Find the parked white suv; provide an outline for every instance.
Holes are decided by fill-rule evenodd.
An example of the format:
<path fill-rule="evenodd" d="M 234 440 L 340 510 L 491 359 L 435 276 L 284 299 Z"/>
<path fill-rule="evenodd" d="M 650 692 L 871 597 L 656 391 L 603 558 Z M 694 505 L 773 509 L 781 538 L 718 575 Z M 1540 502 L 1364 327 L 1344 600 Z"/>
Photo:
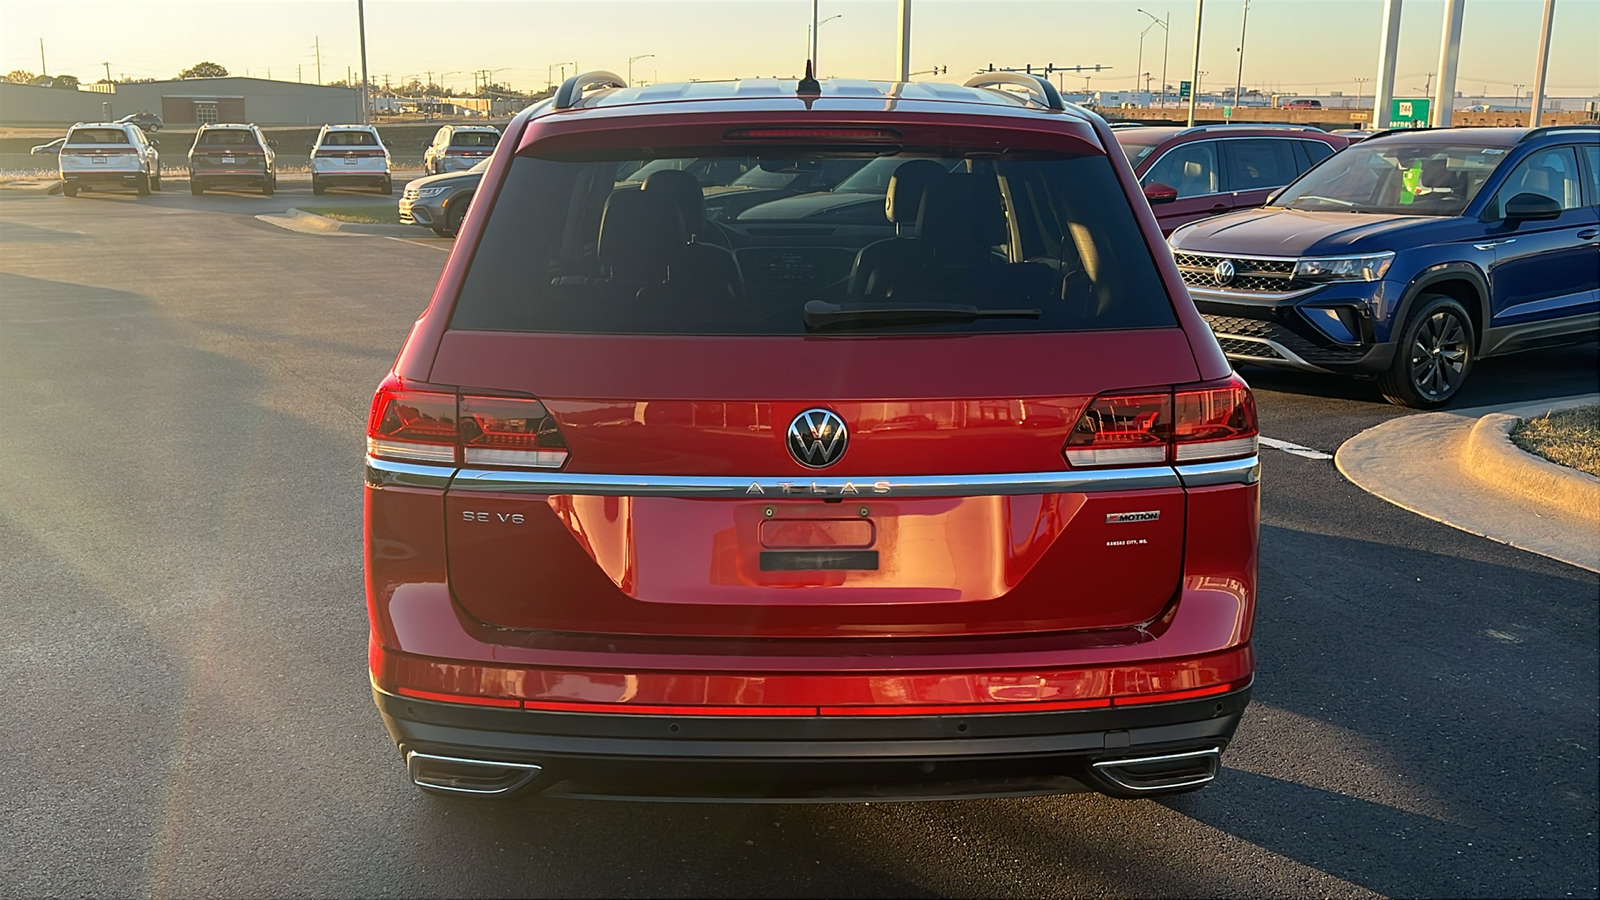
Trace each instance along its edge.
<path fill-rule="evenodd" d="M 390 156 L 375 127 L 368 125 L 324 125 L 313 145 L 310 161 L 313 193 L 321 196 L 329 187 L 378 187 L 383 194 L 393 194 Z"/>
<path fill-rule="evenodd" d="M 499 130 L 491 126 L 472 126 L 446 125 L 438 129 L 432 142 L 425 148 L 423 164 L 426 172 L 431 175 L 466 170 L 491 156 L 501 137 Z"/>
<path fill-rule="evenodd" d="M 142 197 L 160 189 L 159 154 L 153 142 L 138 125 L 123 123 L 78 123 L 70 129 L 59 153 L 59 170 L 64 196 L 75 197 L 80 190 L 105 186 L 133 187 Z"/>

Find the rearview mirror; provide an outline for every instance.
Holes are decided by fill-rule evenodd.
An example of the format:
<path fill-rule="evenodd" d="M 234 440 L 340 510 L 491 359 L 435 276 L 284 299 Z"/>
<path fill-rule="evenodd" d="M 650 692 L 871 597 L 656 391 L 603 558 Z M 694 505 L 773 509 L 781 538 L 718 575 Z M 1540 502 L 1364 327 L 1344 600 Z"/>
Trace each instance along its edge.
<path fill-rule="evenodd" d="M 1561 203 L 1550 197 L 1529 192 L 1517 194 L 1505 202 L 1504 216 L 1507 221 L 1531 221 L 1548 220 L 1558 218 L 1563 211 Z"/>
<path fill-rule="evenodd" d="M 1177 189 L 1162 183 L 1154 182 L 1145 186 L 1143 190 L 1144 196 L 1151 205 L 1155 205 L 1173 202 L 1179 197 Z"/>

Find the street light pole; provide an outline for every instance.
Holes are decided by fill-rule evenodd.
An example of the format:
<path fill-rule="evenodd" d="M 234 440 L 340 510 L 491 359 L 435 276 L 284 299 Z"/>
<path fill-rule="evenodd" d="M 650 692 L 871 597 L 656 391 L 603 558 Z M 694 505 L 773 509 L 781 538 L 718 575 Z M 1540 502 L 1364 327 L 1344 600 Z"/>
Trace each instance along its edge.
<path fill-rule="evenodd" d="M 1364 77 L 1357 77 L 1353 79 L 1357 85 L 1357 91 L 1355 108 L 1359 110 L 1361 107 L 1361 103 L 1364 83 L 1372 79 Z"/>
<path fill-rule="evenodd" d="M 898 81 L 904 82 L 909 80 L 911 44 L 911 0 L 899 0 L 900 23 L 899 30 L 898 65 Z"/>
<path fill-rule="evenodd" d="M 1535 74 L 1531 113 L 1529 123 L 1530 127 L 1539 127 L 1541 120 L 1543 102 L 1545 94 L 1547 69 L 1555 0 L 1546 0 Z"/>
<path fill-rule="evenodd" d="M 1234 106 L 1241 106 L 1242 81 L 1242 74 L 1248 17 L 1249 5 L 1249 0 L 1245 0 L 1241 28 L 1241 37 L 1238 51 L 1239 55 L 1238 68 L 1234 98 Z"/>
<path fill-rule="evenodd" d="M 816 57 L 818 52 L 820 26 L 836 19 L 842 18 L 844 14 L 836 14 L 808 26 L 808 36 L 807 43 L 811 53 L 811 60 L 813 68 L 813 78 L 819 74 Z"/>
<path fill-rule="evenodd" d="M 1385 0 L 1383 10 L 1383 24 L 1380 31 L 1379 64 L 1376 80 L 1372 126 L 1376 131 L 1388 128 L 1390 123 L 1390 108 L 1393 98 L 1402 0 Z"/>
<path fill-rule="evenodd" d="M 361 98 L 362 98 L 362 124 L 370 124 L 370 116 L 369 81 L 364 21 L 364 0 L 358 0 L 358 22 L 360 33 L 361 64 L 363 75 Z"/>
<path fill-rule="evenodd" d="M 1203 18 L 1203 0 L 1196 0 L 1196 18 L 1195 22 L 1192 77 L 1187 120 L 1187 125 L 1191 127 L 1195 126 L 1199 88 L 1200 68 L 1201 37 Z"/>
<path fill-rule="evenodd" d="M 1162 76 L 1163 86 L 1162 104 L 1164 108 L 1166 99 L 1168 50 L 1170 43 L 1170 12 L 1167 13 L 1165 21 L 1156 17 L 1151 13 L 1142 9 L 1135 10 L 1149 17 L 1152 21 L 1152 26 L 1147 26 L 1146 31 L 1155 25 L 1160 25 L 1164 30 Z M 1142 35 L 1141 37 L 1141 59 L 1142 57 Z M 1147 92 L 1148 90 L 1148 77 L 1147 79 Z"/>
<path fill-rule="evenodd" d="M 653 58 L 656 54 L 643 54 L 628 57 L 627 82 L 631 87 L 633 84 L 632 68 L 635 61 L 646 58 Z"/>

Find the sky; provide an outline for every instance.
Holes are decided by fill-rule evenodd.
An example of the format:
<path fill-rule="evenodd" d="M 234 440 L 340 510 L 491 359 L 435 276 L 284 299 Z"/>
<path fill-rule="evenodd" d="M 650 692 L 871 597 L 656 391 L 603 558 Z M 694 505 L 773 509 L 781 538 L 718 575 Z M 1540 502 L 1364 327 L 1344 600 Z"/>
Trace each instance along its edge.
<path fill-rule="evenodd" d="M 473 87 L 473 70 L 492 70 L 492 80 L 520 89 L 542 88 L 566 64 L 627 74 L 630 55 L 636 80 L 670 81 L 798 74 L 804 63 L 812 0 L 366 0 L 368 67 L 376 84 L 433 74 L 434 80 L 459 90 Z M 343 79 L 348 66 L 360 77 L 356 0 L 74 0 L 69 4 L 29 0 L 0 0 L 0 71 L 41 71 L 40 39 L 49 71 L 92 81 L 106 76 L 167 78 L 200 60 L 216 61 L 235 74 L 315 82 L 318 42 L 323 81 Z M 1165 51 L 1168 83 L 1189 78 L 1195 21 L 1195 0 L 913 0 L 912 69 L 949 68 L 940 80 L 962 81 L 979 68 L 1050 64 L 1110 67 L 1058 79 L 1068 89 L 1134 89 L 1146 70 L 1159 86 Z M 1250 0 L 1243 73 L 1245 85 L 1286 93 L 1370 92 L 1377 61 L 1382 0 Z M 1467 95 L 1506 96 L 1532 88 L 1543 0 L 1466 0 L 1457 89 Z M 819 28 L 819 70 L 823 76 L 890 78 L 896 73 L 896 0 L 819 0 L 821 18 L 840 16 Z M 1557 96 L 1600 95 L 1600 0 L 1557 0 L 1547 93 Z M 1396 95 L 1421 95 L 1438 63 L 1444 0 L 1404 0 Z M 1241 17 L 1246 0 L 1205 0 L 1201 55 L 1202 89 L 1230 87 L 1238 74 Z M 1170 20 L 1170 45 L 1163 47 L 1164 31 L 1139 9 Z"/>

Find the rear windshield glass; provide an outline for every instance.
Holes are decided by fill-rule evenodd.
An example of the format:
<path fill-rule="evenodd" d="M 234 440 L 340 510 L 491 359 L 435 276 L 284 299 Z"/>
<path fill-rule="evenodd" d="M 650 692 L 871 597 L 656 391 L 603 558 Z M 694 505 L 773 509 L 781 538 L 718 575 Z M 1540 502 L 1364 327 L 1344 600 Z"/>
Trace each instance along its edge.
<path fill-rule="evenodd" d="M 581 161 L 518 157 L 511 166 L 469 270 L 451 324 L 458 329 L 600 333 L 775 335 L 819 333 L 950 333 L 1081 330 L 1173 326 L 1176 320 L 1148 247 L 1106 158 L 971 153 L 814 154 L 788 150 L 758 157 L 659 157 Z"/>
<path fill-rule="evenodd" d="M 1434 142 L 1413 144 L 1399 138 L 1354 145 L 1312 170 L 1288 187 L 1273 205 L 1292 209 L 1447 216 L 1460 215 L 1508 153 L 1507 149 L 1472 145 L 1446 145 Z"/>
<path fill-rule="evenodd" d="M 324 146 L 378 146 L 377 138 L 372 133 L 364 131 L 339 131 L 326 133 L 321 141 Z"/>
<path fill-rule="evenodd" d="M 500 137 L 498 133 L 475 132 L 457 132 L 452 135 L 451 146 L 479 148 L 492 148 L 496 146 Z"/>
<path fill-rule="evenodd" d="M 208 130 L 200 135 L 199 144 L 203 146 L 256 146 L 255 136 L 252 132 L 241 129 L 226 129 L 224 130 Z"/>
<path fill-rule="evenodd" d="M 121 129 L 99 128 L 74 129 L 70 134 L 67 143 L 76 145 L 81 144 L 115 144 L 126 145 L 130 143 L 127 134 Z"/>

